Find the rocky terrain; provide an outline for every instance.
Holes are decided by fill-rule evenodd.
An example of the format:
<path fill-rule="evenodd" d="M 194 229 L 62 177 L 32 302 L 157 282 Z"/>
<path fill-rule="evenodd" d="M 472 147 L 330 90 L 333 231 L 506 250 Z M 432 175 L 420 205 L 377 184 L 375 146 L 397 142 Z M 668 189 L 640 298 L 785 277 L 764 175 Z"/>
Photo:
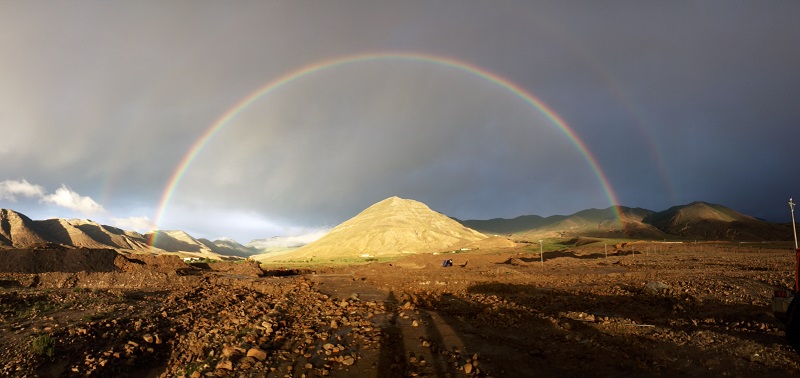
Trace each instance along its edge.
<path fill-rule="evenodd" d="M 734 376 L 795 375 L 800 373 L 800 358 L 785 342 L 782 326 L 769 311 L 771 288 L 791 286 L 794 258 L 788 247 L 763 244 L 704 243 L 692 244 L 632 243 L 606 246 L 590 243 L 543 253 L 527 248 L 471 251 L 441 255 L 419 254 L 384 262 L 336 266 L 272 266 L 267 271 L 249 262 L 187 265 L 177 258 L 101 253 L 96 265 L 79 272 L 60 271 L 47 264 L 54 258 L 35 250 L 28 251 L 28 272 L 8 272 L 11 262 L 0 267 L 0 375 L 16 377 L 98 376 L 103 377 L 237 377 L 534 376 L 575 375 L 620 376 Z M 442 259 L 453 259 L 454 267 L 441 267 Z"/>

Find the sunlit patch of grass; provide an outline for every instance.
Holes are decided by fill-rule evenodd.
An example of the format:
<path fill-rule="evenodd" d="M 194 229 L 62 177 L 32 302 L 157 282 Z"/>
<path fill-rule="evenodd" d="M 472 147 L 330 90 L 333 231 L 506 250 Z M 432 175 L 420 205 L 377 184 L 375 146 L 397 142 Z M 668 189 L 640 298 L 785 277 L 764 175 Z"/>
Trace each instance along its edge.
<path fill-rule="evenodd" d="M 54 355 L 55 349 L 55 339 L 54 339 L 48 335 L 42 335 L 35 338 L 30 344 L 30 350 L 35 354 L 41 356 L 46 356 L 50 357 Z"/>

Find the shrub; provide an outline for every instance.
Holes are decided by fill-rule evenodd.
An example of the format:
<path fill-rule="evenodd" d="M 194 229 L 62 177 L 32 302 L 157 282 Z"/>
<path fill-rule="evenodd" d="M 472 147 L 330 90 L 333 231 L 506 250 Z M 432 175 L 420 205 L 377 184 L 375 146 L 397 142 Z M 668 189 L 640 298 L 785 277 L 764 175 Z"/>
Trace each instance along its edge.
<path fill-rule="evenodd" d="M 37 355 L 42 356 L 51 356 L 54 354 L 55 340 L 48 335 L 41 335 L 36 338 L 31 342 L 30 347 L 32 352 Z"/>

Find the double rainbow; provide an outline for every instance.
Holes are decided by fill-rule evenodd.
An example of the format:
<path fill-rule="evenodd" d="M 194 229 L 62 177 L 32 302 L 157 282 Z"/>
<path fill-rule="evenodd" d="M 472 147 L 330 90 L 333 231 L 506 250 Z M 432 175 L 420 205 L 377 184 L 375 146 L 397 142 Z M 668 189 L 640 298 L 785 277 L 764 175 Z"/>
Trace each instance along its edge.
<path fill-rule="evenodd" d="M 174 193 L 182 178 L 196 157 L 208 142 L 244 110 L 259 99 L 295 81 L 308 75 L 346 65 L 365 62 L 404 61 L 433 64 L 462 71 L 504 88 L 526 102 L 539 111 L 565 134 L 587 161 L 600 183 L 615 212 L 616 217 L 620 219 L 618 201 L 606 175 L 591 152 L 579 137 L 560 116 L 534 95 L 511 81 L 487 70 L 469 63 L 445 57 L 416 53 L 371 53 L 340 57 L 321 61 L 297 69 L 267 83 L 245 97 L 228 110 L 200 135 L 180 161 L 170 177 L 162 195 L 155 218 L 155 225 L 159 225 Z M 151 244 L 155 243 L 154 237 Z"/>

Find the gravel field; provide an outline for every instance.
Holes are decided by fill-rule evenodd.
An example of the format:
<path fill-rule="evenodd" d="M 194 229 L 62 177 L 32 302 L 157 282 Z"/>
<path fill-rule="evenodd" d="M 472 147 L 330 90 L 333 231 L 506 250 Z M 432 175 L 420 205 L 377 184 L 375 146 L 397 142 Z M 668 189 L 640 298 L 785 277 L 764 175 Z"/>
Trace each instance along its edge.
<path fill-rule="evenodd" d="M 96 272 L 0 273 L 0 376 L 197 377 L 313 377 L 494 376 L 729 376 L 800 375 L 800 357 L 786 344 L 781 323 L 770 313 L 771 288 L 792 286 L 793 253 L 786 250 L 723 244 L 633 244 L 604 247 L 593 244 L 543 254 L 521 247 L 515 250 L 462 252 L 442 255 L 411 255 L 399 259 L 355 265 L 315 265 L 281 277 L 261 276 L 253 263 L 185 267 L 165 258 L 137 259 L 135 264 L 117 259 L 118 270 Z M 441 267 L 445 258 L 453 259 L 453 267 Z"/>

